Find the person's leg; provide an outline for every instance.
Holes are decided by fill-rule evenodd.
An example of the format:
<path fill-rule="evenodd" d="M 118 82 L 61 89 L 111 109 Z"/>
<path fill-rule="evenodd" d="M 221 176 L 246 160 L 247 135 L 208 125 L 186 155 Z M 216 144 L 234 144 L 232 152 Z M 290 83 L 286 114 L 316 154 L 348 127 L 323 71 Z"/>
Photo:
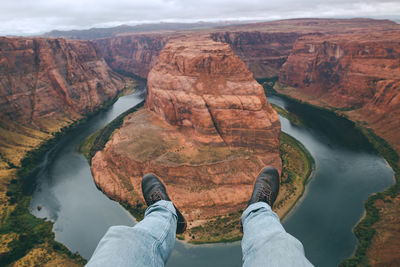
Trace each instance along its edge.
<path fill-rule="evenodd" d="M 146 210 L 144 219 L 133 227 L 123 226 L 114 226 L 109 229 L 98 245 L 92 257 L 86 266 L 110 266 L 114 267 L 121 266 L 138 266 L 136 267 L 149 266 L 153 267 L 160 266 L 164 266 L 174 247 L 175 241 L 175 235 L 177 223 L 177 216 L 173 204 L 169 201 L 162 200 L 153 204 Z"/>
<path fill-rule="evenodd" d="M 293 266 L 314 266 L 305 258 L 303 246 L 298 240 L 286 232 L 280 222 L 276 213 L 272 211 L 269 205 L 264 202 L 257 202 L 249 206 L 244 212 L 242 216 L 242 222 L 244 235 L 242 241 L 243 267 L 264 266 L 278 267 Z"/>
<path fill-rule="evenodd" d="M 261 172 L 256 181 L 249 204 L 242 216 L 241 221 L 243 228 L 242 250 L 243 256 L 243 267 L 258 267 L 269 266 L 273 267 L 298 266 L 313 266 L 305 257 L 303 245 L 295 238 L 286 232 L 281 224 L 277 215 L 271 208 L 279 192 L 279 174 L 273 167 L 267 167 Z"/>
<path fill-rule="evenodd" d="M 142 267 L 143 266 L 155 267 L 164 266 L 174 248 L 176 233 L 183 233 L 186 228 L 186 222 L 182 215 L 170 200 L 163 184 L 154 174 L 148 174 L 142 178 L 142 192 L 147 205 L 149 206 L 145 213 L 145 218 L 133 227 L 121 226 L 115 226 L 110 228 L 98 245 L 92 257 L 86 266 L 109 266 L 113 267 L 124 266 Z"/>

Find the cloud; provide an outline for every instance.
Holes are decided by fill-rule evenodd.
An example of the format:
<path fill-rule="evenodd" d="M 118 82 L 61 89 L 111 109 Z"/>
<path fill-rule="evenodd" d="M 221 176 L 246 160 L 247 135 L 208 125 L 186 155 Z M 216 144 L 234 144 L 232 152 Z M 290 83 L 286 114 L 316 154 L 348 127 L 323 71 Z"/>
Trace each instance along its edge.
<path fill-rule="evenodd" d="M 41 33 L 55 29 L 65 30 L 70 29 L 80 29 L 94 27 L 108 27 L 123 24 L 134 24 L 165 21 L 173 21 L 192 22 L 201 20 L 206 21 L 231 20 L 263 20 L 305 17 L 363 17 L 400 19 L 400 3 L 396 0 L 307 0 L 301 1 L 293 0 L 179 0 L 80 0 L 1 0 L 0 19 L 0 35 L 13 34 L 17 35 Z"/>

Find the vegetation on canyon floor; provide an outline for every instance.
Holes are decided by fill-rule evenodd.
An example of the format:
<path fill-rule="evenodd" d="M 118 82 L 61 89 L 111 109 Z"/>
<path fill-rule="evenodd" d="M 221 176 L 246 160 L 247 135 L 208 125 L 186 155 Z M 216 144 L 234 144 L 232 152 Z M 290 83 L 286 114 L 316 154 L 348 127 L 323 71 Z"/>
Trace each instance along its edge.
<path fill-rule="evenodd" d="M 91 135 L 85 139 L 83 143 L 79 146 L 78 151 L 82 153 L 90 163 L 92 158 L 96 153 L 98 151 L 102 150 L 114 131 L 122 126 L 124 118 L 128 115 L 136 111 L 143 106 L 145 102 L 143 100 L 141 103 L 124 112 L 108 124 Z"/>
<path fill-rule="evenodd" d="M 270 105 L 276 110 L 278 114 L 286 118 L 293 123 L 299 126 L 303 125 L 302 119 L 298 116 L 297 115 L 286 110 L 277 105 L 273 104 Z"/>
<path fill-rule="evenodd" d="M 29 212 L 32 189 L 34 183 L 33 178 L 36 174 L 37 166 L 42 159 L 43 155 L 57 143 L 61 136 L 75 128 L 81 122 L 75 122 L 70 127 L 66 127 L 52 136 L 55 136 L 45 142 L 39 147 L 27 153 L 21 162 L 21 168 L 14 168 L 7 178 L 9 183 L 7 187 L 6 197 L 7 205 L 3 206 L 1 217 L 0 232 L 2 236 L 7 236 L 11 237 L 0 244 L 1 248 L 0 257 L 0 265 L 5 266 L 21 259 L 29 265 L 33 265 L 41 263 L 42 259 L 36 258 L 35 251 L 46 251 L 46 254 L 57 254 L 60 259 L 65 260 L 72 259 L 71 264 L 84 264 L 86 261 L 77 254 L 73 254 L 63 245 L 54 240 L 54 234 L 52 230 L 53 223 L 36 217 Z M 33 253 L 28 259 L 24 257 Z"/>
<path fill-rule="evenodd" d="M 341 262 L 339 266 L 343 267 L 358 266 L 366 266 L 370 264 L 370 260 L 367 256 L 368 251 L 372 244 L 376 235 L 376 230 L 374 226 L 381 218 L 380 211 L 376 206 L 376 202 L 379 200 L 383 200 L 385 202 L 392 202 L 392 200 L 400 195 L 400 177 L 399 156 L 395 150 L 383 139 L 375 134 L 373 130 L 357 124 L 357 126 L 370 142 L 379 154 L 386 160 L 393 170 L 395 175 L 395 184 L 384 191 L 375 194 L 369 197 L 365 203 L 365 208 L 366 212 L 363 218 L 354 229 L 354 232 L 359 241 L 357 248 L 353 256 Z"/>

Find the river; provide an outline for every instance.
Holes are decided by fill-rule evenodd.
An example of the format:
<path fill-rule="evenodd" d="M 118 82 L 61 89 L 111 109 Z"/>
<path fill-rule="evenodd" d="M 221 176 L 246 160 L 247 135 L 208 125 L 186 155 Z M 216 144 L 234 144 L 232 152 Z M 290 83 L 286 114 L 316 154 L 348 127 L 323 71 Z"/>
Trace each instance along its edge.
<path fill-rule="evenodd" d="M 351 230 L 363 214 L 363 202 L 370 194 L 383 190 L 394 183 L 393 172 L 384 160 L 375 153 L 369 143 L 348 121 L 323 111 L 279 97 L 273 96 L 268 100 L 292 112 L 301 118 L 304 123 L 300 126 L 293 125 L 286 119 L 281 117 L 282 130 L 299 140 L 310 152 L 315 159 L 316 167 L 311 179 L 307 186 L 305 195 L 283 222 L 287 231 L 303 242 L 308 259 L 317 266 L 336 266 L 342 259 L 351 255 L 358 241 Z M 102 111 L 72 133 L 65 136 L 43 158 L 31 202 L 31 211 L 35 216 L 48 219 L 54 222 L 53 230 L 57 241 L 61 242 L 74 252 L 78 252 L 86 259 L 90 258 L 98 242 L 111 225 L 135 225 L 134 218 L 117 203 L 109 199 L 97 189 L 93 181 L 88 163 L 84 157 L 76 151 L 77 146 L 89 135 L 104 126 L 120 114 L 143 100 L 144 93 L 137 93 L 119 98 L 109 110 Z M 230 267 L 241 266 L 241 253 L 240 242 L 203 245 L 191 245 L 178 241 L 167 265 L 169 267 L 189 266 L 194 267 L 207 266 Z"/>

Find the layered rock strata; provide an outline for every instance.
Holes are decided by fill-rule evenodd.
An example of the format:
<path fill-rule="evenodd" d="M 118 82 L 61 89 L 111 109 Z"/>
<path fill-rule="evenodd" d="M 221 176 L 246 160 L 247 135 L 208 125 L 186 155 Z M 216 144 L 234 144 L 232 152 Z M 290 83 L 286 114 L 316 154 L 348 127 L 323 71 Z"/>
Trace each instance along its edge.
<path fill-rule="evenodd" d="M 0 142 L 0 154 L 3 159 L 18 166 L 18 157 L 14 159 L 14 154 L 18 154 L 19 150 L 28 150 L 47 138 L 49 134 L 53 133 L 89 112 L 93 111 L 100 106 L 107 100 L 114 98 L 118 92 L 124 88 L 124 82 L 122 77 L 113 72 L 96 50 L 93 44 L 87 41 L 68 41 L 61 39 L 29 38 L 8 38 L 0 37 L 0 133 L 3 137 Z"/>
<path fill-rule="evenodd" d="M 197 36 L 201 35 L 210 36 L 213 40 L 230 44 L 235 53 L 245 62 L 249 70 L 253 72 L 255 78 L 270 78 L 279 75 L 279 69 L 288 57 L 295 42 L 299 37 L 307 35 L 326 35 L 342 33 L 367 33 L 392 31 L 400 28 L 397 24 L 388 20 L 358 19 L 293 19 L 232 26 L 189 32 L 190 35 Z M 113 69 L 134 74 L 146 78 L 150 70 L 154 65 L 161 50 L 169 38 L 181 34 L 176 32 L 130 34 L 126 33 L 110 38 L 93 40 L 98 46 L 102 54 Z"/>
<path fill-rule="evenodd" d="M 297 38 L 304 34 L 293 32 L 277 32 L 241 31 L 233 32 L 228 31 L 224 32 L 217 32 L 210 35 L 213 40 L 229 44 L 237 55 L 245 62 L 247 67 L 253 74 L 255 78 L 271 78 L 279 75 L 279 70 L 288 57 Z"/>
<path fill-rule="evenodd" d="M 114 70 L 120 71 L 126 73 L 134 74 L 143 78 L 147 78 L 148 73 L 157 61 L 158 56 L 161 50 L 164 46 L 169 36 L 168 34 L 135 34 L 133 35 L 123 35 L 110 38 L 92 40 L 96 45 L 107 62 Z"/>
<path fill-rule="evenodd" d="M 343 110 L 351 119 L 362 122 L 367 122 L 376 132 L 400 151 L 400 140 L 398 132 L 400 128 L 400 96 L 399 92 L 400 84 L 400 31 L 382 33 L 366 34 L 350 34 L 300 38 L 296 43 L 291 54 L 281 70 L 279 81 L 294 88 L 290 93 L 294 96 L 305 99 L 319 105 L 329 106 Z"/>
<path fill-rule="evenodd" d="M 160 54 L 158 62 L 151 71 L 148 78 L 148 94 L 146 108 L 127 116 L 122 127 L 114 133 L 103 151 L 99 151 L 92 159 L 91 169 L 96 183 L 109 197 L 134 205 L 142 201 L 140 182 L 143 175 L 152 172 L 159 176 L 165 184 L 171 197 L 189 221 L 189 227 L 205 223 L 213 218 L 243 209 L 251 194 L 253 182 L 261 168 L 267 165 L 273 165 L 281 172 L 281 163 L 279 152 L 280 123 L 277 115 L 266 100 L 263 88 L 255 81 L 243 62 L 235 55 L 229 45 L 215 42 L 207 38 L 193 38 L 171 39 Z"/>

